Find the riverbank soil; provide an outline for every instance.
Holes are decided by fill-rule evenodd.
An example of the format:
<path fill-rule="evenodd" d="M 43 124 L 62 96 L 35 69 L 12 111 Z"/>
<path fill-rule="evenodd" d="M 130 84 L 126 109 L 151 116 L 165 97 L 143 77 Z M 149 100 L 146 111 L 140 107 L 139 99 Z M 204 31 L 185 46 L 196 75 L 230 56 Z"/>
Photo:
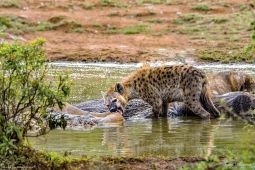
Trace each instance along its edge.
<path fill-rule="evenodd" d="M 70 170 L 74 169 L 85 170 L 108 169 L 129 170 L 137 170 L 158 169 L 162 170 L 166 169 L 171 170 L 179 169 L 185 166 L 190 167 L 195 166 L 196 163 L 202 162 L 210 162 L 210 159 L 206 159 L 201 157 L 187 157 L 171 158 L 147 156 L 148 157 L 111 157 L 107 156 L 101 157 L 93 157 L 89 158 L 85 156 L 78 157 L 74 157 L 68 153 L 66 153 L 63 155 L 56 153 L 52 152 L 40 151 L 36 151 L 28 147 L 22 148 L 16 154 L 20 158 L 15 160 L 13 156 L 8 160 L 0 155 L 0 169 L 6 169 L 17 166 L 22 169 L 34 169 L 47 170 L 51 169 L 58 170 Z M 209 164 L 203 167 L 211 169 L 220 165 L 216 164 Z M 218 160 L 224 160 L 224 157 L 220 156 Z"/>
<path fill-rule="evenodd" d="M 32 40 L 38 37 L 44 37 L 47 41 L 46 46 L 47 58 L 52 60 L 81 61 L 91 62 L 96 61 L 138 62 L 161 61 L 181 61 L 189 63 L 203 59 L 213 59 L 222 60 L 216 56 L 211 57 L 203 53 L 204 57 L 197 57 L 199 50 L 221 50 L 227 54 L 232 54 L 234 49 L 242 48 L 250 43 L 252 31 L 249 25 L 253 19 L 252 11 L 250 8 L 249 1 L 227 0 L 223 1 L 217 0 L 205 0 L 201 1 L 189 0 L 2 0 L 0 3 L 0 28 L 9 35 L 1 40 L 11 41 L 16 37 L 25 42 Z"/>

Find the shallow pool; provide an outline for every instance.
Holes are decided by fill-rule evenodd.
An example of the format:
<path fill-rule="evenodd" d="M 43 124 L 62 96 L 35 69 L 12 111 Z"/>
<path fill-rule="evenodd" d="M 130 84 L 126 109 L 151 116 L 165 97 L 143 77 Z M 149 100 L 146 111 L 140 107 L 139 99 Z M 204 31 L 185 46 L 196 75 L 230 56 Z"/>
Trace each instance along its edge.
<path fill-rule="evenodd" d="M 167 118 L 125 121 L 117 124 L 102 124 L 92 129 L 80 129 L 54 130 L 45 136 L 36 138 L 28 138 L 36 149 L 43 149 L 60 152 L 68 152 L 73 155 L 82 155 L 93 156 L 112 155 L 119 156 L 134 155 L 138 156 L 149 155 L 177 157 L 180 156 L 202 156 L 209 155 L 213 153 L 223 153 L 231 151 L 235 154 L 240 154 L 249 149 L 249 146 L 254 146 L 255 133 L 244 130 L 244 123 L 241 121 L 235 121 L 220 119 L 205 120 L 195 117 L 175 117 Z M 106 91 L 109 86 L 120 80 L 132 71 L 141 65 L 139 64 L 126 64 L 104 63 L 100 64 L 88 63 L 74 63 L 63 62 L 59 63 L 54 63 L 54 69 L 62 71 L 67 70 L 70 72 L 70 77 L 73 83 L 71 96 L 67 99 L 69 103 L 76 103 L 101 98 L 101 91 Z M 255 74 L 255 66 L 247 64 L 230 64 L 226 65 L 218 64 L 205 64 L 195 66 L 207 72 L 225 70 L 231 69 L 244 71 L 254 76 Z M 154 63 L 155 66 L 161 63 Z"/>

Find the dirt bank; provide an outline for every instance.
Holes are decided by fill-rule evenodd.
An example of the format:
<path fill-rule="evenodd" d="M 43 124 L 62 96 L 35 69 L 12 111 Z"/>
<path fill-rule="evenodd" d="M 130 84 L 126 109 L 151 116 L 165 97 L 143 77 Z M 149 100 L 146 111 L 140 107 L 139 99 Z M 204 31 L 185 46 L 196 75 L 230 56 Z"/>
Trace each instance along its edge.
<path fill-rule="evenodd" d="M 212 1 L 206 0 L 202 2 L 181 0 L 85 0 L 5 0 L 0 3 L 0 26 L 10 37 L 5 39 L 11 41 L 16 37 L 25 42 L 39 37 L 44 37 L 48 41 L 46 45 L 47 57 L 53 60 L 84 61 L 90 62 L 95 61 L 141 62 L 159 60 L 163 61 L 178 60 L 189 62 L 200 60 L 196 57 L 196 50 L 207 48 L 208 46 L 218 48 L 229 44 L 241 47 L 249 43 L 251 34 L 249 27 L 252 16 L 249 10 L 248 1 L 226 0 L 222 2 L 218 0 Z"/>

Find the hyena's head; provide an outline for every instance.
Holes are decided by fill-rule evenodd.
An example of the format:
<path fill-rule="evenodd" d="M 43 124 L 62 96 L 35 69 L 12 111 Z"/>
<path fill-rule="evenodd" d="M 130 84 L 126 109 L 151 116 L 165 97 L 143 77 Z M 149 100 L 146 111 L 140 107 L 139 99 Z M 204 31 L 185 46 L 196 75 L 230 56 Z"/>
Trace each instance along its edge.
<path fill-rule="evenodd" d="M 124 90 L 124 86 L 120 83 L 116 83 L 114 90 L 115 91 L 112 91 L 105 93 L 102 92 L 102 93 L 104 100 L 105 105 L 107 106 L 110 111 L 111 112 L 115 112 L 117 111 L 123 114 L 124 109 L 127 103 L 127 102 L 123 96 Z"/>
<path fill-rule="evenodd" d="M 255 92 L 255 83 L 252 77 L 251 76 L 247 76 L 246 78 L 245 76 L 245 82 L 241 90 L 245 90 L 246 89 L 250 92 Z"/>

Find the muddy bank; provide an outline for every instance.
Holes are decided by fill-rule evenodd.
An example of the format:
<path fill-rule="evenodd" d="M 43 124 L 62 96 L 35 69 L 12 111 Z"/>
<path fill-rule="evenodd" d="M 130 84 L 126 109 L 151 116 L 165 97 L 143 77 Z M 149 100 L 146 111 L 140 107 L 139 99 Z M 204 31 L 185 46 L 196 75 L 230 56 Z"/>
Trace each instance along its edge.
<path fill-rule="evenodd" d="M 106 156 L 98 158 L 99 157 L 89 158 L 85 156 L 78 158 L 73 157 L 67 153 L 66 155 L 54 154 L 52 152 L 38 151 L 28 147 L 23 147 L 25 148 L 21 148 L 17 155 L 22 156 L 24 160 L 20 160 L 15 162 L 6 161 L 1 155 L 0 160 L 1 161 L 0 168 L 3 169 L 8 169 L 12 167 L 11 169 L 25 169 L 38 170 L 36 169 L 45 170 L 71 170 L 75 169 L 88 170 L 107 169 L 124 170 L 138 170 L 136 169 L 145 170 L 151 169 L 170 170 L 176 170 L 185 166 L 190 167 L 196 167 L 195 163 L 204 162 L 208 162 L 208 160 L 204 158 L 200 157 L 189 157 L 167 158 L 160 158 L 155 156 L 141 157 L 110 157 Z M 217 164 L 213 165 L 207 165 L 208 169 L 209 168 L 220 166 Z M 218 158 L 223 161 L 224 157 L 222 156 Z"/>

